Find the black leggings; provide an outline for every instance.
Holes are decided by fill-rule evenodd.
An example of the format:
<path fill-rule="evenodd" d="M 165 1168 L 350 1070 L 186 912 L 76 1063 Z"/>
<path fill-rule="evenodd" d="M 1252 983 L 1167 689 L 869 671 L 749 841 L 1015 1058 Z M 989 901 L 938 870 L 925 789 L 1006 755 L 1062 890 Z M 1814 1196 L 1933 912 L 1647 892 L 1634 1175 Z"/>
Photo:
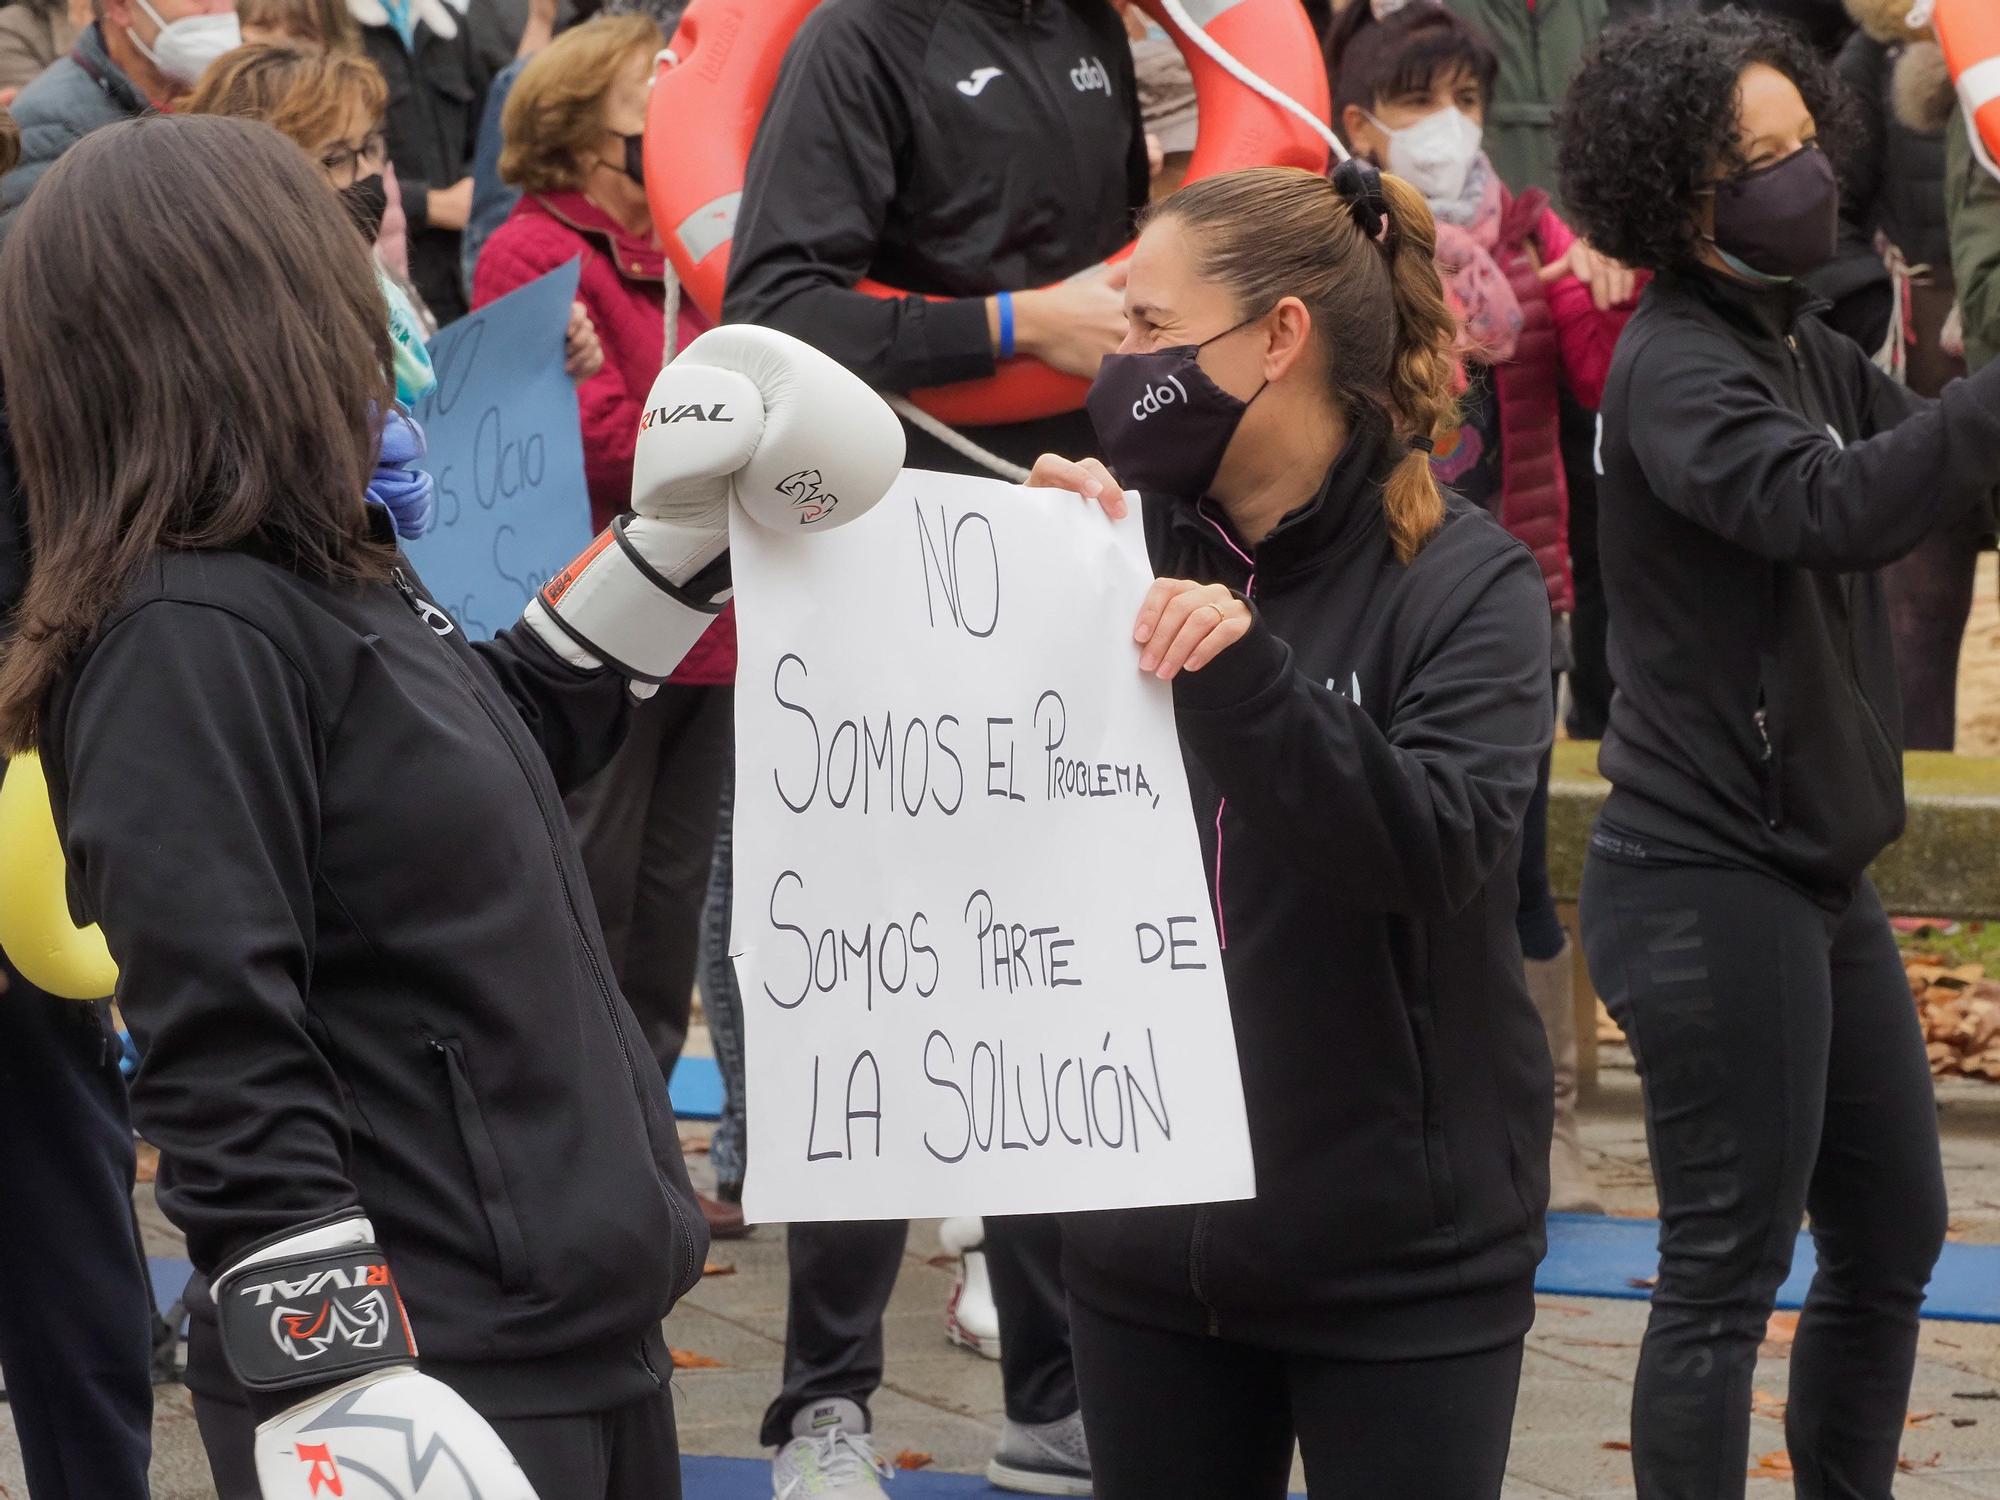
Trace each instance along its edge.
<path fill-rule="evenodd" d="M 1781 882 L 1750 872 L 1691 865 L 1635 865 L 1606 859 L 1593 842 L 1581 893 L 1583 939 L 1593 982 L 1630 1039 L 1644 1089 L 1648 1137 L 1661 1203 L 1661 1268 L 1636 1378 L 1632 1425 L 1638 1500 L 1727 1500 L 1744 1495 L 1752 1385 L 1759 1345 L 1807 1210 L 1819 1261 L 1793 1344 L 1786 1432 L 1799 1500 L 1890 1500 L 1915 1358 L 1920 1303 L 1947 1228 L 1933 1089 L 1924 1044 L 1892 934 L 1874 889 L 1864 878 L 1844 911 L 1832 914 Z"/>
<path fill-rule="evenodd" d="M 1523 1356 L 1523 1343 L 1454 1358 L 1368 1363 L 1290 1355 L 1122 1322 L 1070 1300 L 1074 1355 L 1097 1500 L 1164 1500 L 1169 1497 L 1275 1500 L 1286 1492 L 1296 1438 L 1313 1500 L 1496 1500 L 1501 1493 Z"/>

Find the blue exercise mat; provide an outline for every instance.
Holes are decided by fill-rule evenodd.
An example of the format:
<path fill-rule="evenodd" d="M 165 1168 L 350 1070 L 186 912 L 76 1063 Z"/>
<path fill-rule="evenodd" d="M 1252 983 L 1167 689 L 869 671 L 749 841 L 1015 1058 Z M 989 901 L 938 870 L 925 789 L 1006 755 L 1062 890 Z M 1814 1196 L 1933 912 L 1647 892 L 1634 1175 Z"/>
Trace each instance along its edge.
<path fill-rule="evenodd" d="M 1552 1213 L 1548 1218 L 1549 1249 L 1535 1279 L 1538 1293 L 1643 1300 L 1650 1297 L 1650 1282 L 1657 1272 L 1657 1220 Z M 2000 1323 L 2000 1246 L 1945 1244 L 1921 1314 L 1927 1319 Z M 1778 1307 L 1795 1310 L 1802 1305 L 1816 1261 L 1809 1235 L 1799 1235 L 1792 1272 L 1778 1293 Z"/>
<path fill-rule="evenodd" d="M 669 1092 L 675 1115 L 681 1120 L 718 1120 L 722 1114 L 723 1092 L 719 1069 L 714 1058 L 683 1055 L 679 1058 L 669 1086 Z"/>
<path fill-rule="evenodd" d="M 771 1467 L 768 1460 L 683 1456 L 682 1475 L 686 1500 L 771 1500 Z M 994 1488 L 984 1477 L 927 1470 L 901 1471 L 887 1487 L 891 1500 L 965 1500 L 969 1497 L 986 1497 L 990 1500 L 1002 1500 L 1007 1493 Z"/>
<path fill-rule="evenodd" d="M 147 1264 L 157 1310 L 164 1315 L 179 1299 L 192 1271 L 190 1263 L 184 1259 L 163 1257 L 148 1257 Z"/>

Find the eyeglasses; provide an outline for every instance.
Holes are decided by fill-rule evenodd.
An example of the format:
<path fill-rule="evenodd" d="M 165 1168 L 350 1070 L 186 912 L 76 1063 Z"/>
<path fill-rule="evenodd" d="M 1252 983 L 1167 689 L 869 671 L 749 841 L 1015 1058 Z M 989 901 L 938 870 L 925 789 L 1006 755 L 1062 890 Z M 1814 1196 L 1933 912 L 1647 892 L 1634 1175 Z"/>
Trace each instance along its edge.
<path fill-rule="evenodd" d="M 357 177 L 367 172 L 378 172 L 386 165 L 387 155 L 386 139 L 382 131 L 371 132 L 360 144 L 339 143 L 329 147 L 321 154 L 320 163 L 329 178 Z"/>

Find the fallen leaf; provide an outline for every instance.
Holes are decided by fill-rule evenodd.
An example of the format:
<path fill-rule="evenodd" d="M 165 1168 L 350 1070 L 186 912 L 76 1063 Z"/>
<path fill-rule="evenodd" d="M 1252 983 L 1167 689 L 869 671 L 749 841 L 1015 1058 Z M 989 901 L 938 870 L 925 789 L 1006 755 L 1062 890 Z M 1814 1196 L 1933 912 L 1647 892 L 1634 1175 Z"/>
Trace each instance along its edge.
<path fill-rule="evenodd" d="M 956 1253 L 942 1252 L 926 1258 L 925 1264 L 932 1267 L 942 1269 L 956 1269 L 961 1259 Z"/>
<path fill-rule="evenodd" d="M 1637 1277 L 1627 1278 L 1627 1285 L 1636 1289 L 1652 1289 L 1658 1286 L 1658 1275 L 1647 1277 Z"/>
<path fill-rule="evenodd" d="M 1979 1419 L 1967 1417 L 1953 1417 L 1950 1424 L 1955 1428 L 1964 1428 L 1977 1425 Z"/>
<path fill-rule="evenodd" d="M 1905 1429 L 1910 1430 L 1916 1429 L 1928 1423 L 1939 1414 L 1934 1411 L 1912 1411 L 1906 1414 Z"/>
<path fill-rule="evenodd" d="M 726 1367 L 722 1362 L 701 1354 L 671 1347 L 669 1351 L 673 1367 L 678 1370 L 709 1369 L 721 1369 Z"/>
<path fill-rule="evenodd" d="M 1628 1452 L 1632 1451 L 1632 1444 L 1626 1440 L 1606 1440 L 1600 1445 L 1603 1450 L 1610 1451 Z"/>
<path fill-rule="evenodd" d="M 1778 1478 L 1791 1476 L 1794 1472 L 1792 1464 L 1787 1451 L 1781 1449 L 1758 1457 L 1755 1466 L 1747 1472 L 1751 1478 Z"/>
<path fill-rule="evenodd" d="M 933 1455 L 927 1452 L 905 1449 L 897 1453 L 894 1460 L 894 1467 L 900 1471 L 913 1471 L 927 1468 L 934 1462 Z"/>
<path fill-rule="evenodd" d="M 137 1160 L 135 1179 L 136 1183 L 151 1183 L 156 1179 L 159 1156 L 158 1149 L 149 1144 L 139 1143 L 136 1148 Z"/>
<path fill-rule="evenodd" d="M 1980 1391 L 1961 1391 L 1952 1393 L 1954 1399 L 1980 1401 L 2000 1401 L 2000 1389 L 1989 1389 Z"/>
<path fill-rule="evenodd" d="M 698 1155 L 707 1154 L 710 1150 L 711 1143 L 709 1138 L 705 1136 L 682 1136 L 680 1140 L 681 1149 L 684 1155 Z"/>
<path fill-rule="evenodd" d="M 1556 1341 L 1571 1347 L 1609 1349 L 1630 1349 L 1640 1347 L 1636 1342 L 1565 1338 Z"/>
<path fill-rule="evenodd" d="M 1774 1345 L 1788 1347 L 1793 1343 L 1799 1319 L 1798 1312 L 1779 1311 L 1772 1314 L 1766 1328 L 1764 1342 L 1767 1347 Z"/>
<path fill-rule="evenodd" d="M 704 1264 L 703 1271 L 703 1277 L 717 1277 L 728 1276 L 736 1274 L 736 1266 L 732 1263 L 726 1263 L 710 1261 Z"/>
<path fill-rule="evenodd" d="M 1898 1462 L 1898 1469 L 1906 1474 L 1937 1467 L 1941 1461 L 1941 1453 L 1934 1453 L 1926 1459 L 1900 1458 Z"/>
<path fill-rule="evenodd" d="M 1752 1394 L 1752 1409 L 1754 1415 L 1772 1420 L 1783 1420 L 1788 1402 L 1768 1392 L 1757 1390 Z"/>

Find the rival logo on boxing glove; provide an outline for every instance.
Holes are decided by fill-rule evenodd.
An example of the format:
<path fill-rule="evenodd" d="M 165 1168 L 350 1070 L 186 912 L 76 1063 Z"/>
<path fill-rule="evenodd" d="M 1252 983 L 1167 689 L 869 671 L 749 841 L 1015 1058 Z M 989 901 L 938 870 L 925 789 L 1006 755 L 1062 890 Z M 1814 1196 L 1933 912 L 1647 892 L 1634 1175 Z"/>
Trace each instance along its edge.
<path fill-rule="evenodd" d="M 654 407 L 643 412 L 640 427 L 641 431 L 649 430 L 655 425 L 669 425 L 686 420 L 702 422 L 733 422 L 735 418 L 726 414 L 726 406 L 721 403 L 713 403 L 705 407 L 699 404 L 689 403 L 670 407 Z"/>
<path fill-rule="evenodd" d="M 838 497 L 827 493 L 822 488 L 822 475 L 818 469 L 808 469 L 791 475 L 776 485 L 777 492 L 792 501 L 799 525 L 809 525 L 825 518 L 840 504 Z"/>
<path fill-rule="evenodd" d="M 323 1490 L 330 1496 L 345 1497 L 344 1485 L 337 1463 L 327 1444 L 299 1444 L 295 1445 L 294 1451 L 299 1463 L 312 1465 L 307 1477 L 309 1496 L 318 1495 Z"/>
<path fill-rule="evenodd" d="M 373 1243 L 360 1243 L 274 1259 L 219 1278 L 212 1290 L 228 1359 L 240 1382 L 254 1390 L 271 1390 L 314 1378 L 336 1379 L 416 1358 L 416 1347 L 390 1266 Z"/>

